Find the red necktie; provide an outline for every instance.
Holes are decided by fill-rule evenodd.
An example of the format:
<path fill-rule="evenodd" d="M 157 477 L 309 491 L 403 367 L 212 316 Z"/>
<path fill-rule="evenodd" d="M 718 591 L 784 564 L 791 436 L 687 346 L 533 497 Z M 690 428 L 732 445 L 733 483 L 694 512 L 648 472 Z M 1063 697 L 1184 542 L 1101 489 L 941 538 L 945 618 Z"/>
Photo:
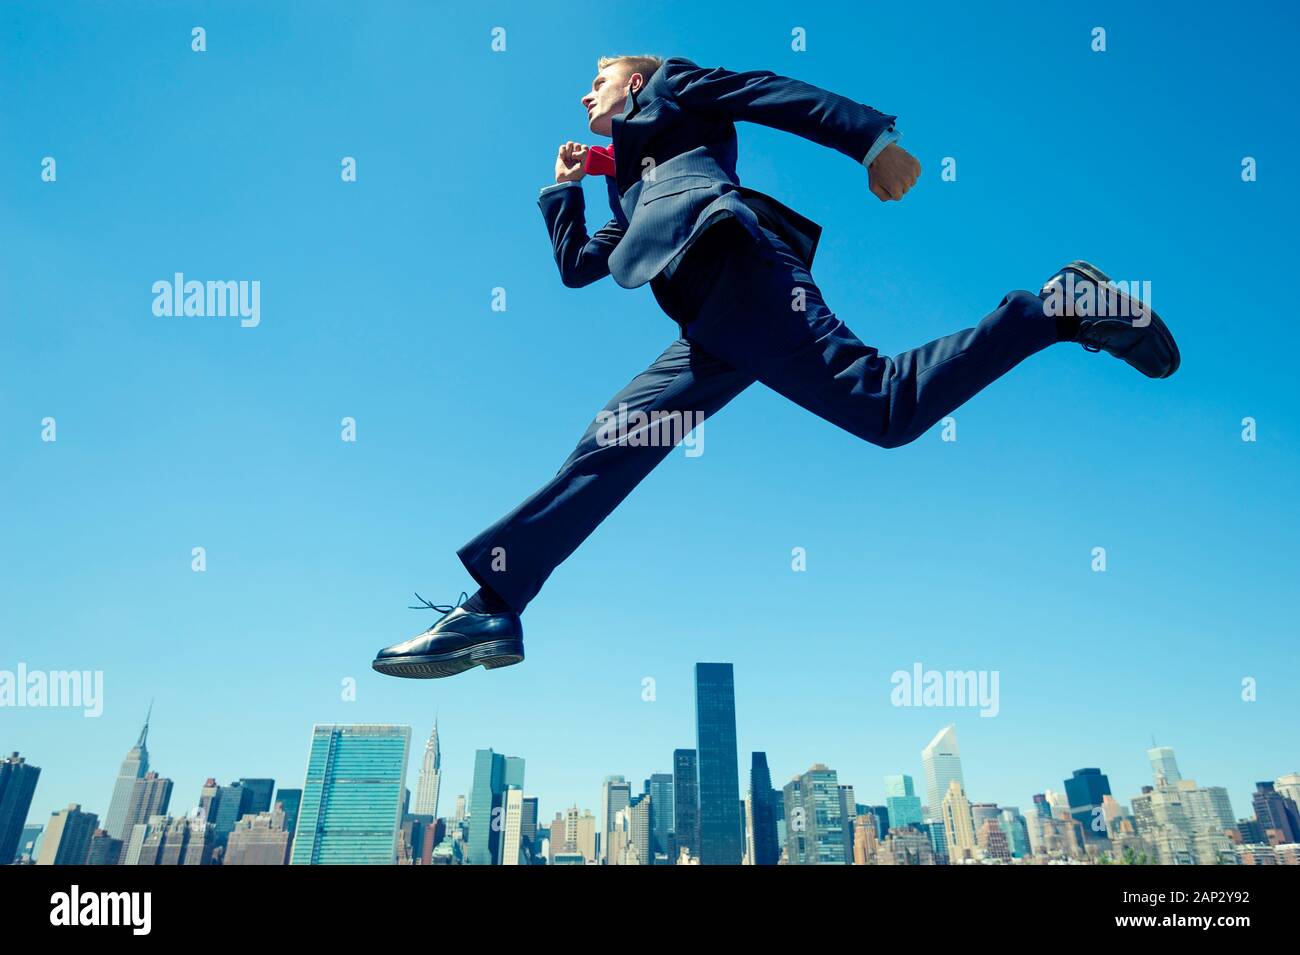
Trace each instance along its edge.
<path fill-rule="evenodd" d="M 587 174 L 613 176 L 617 173 L 614 158 L 614 149 L 612 144 L 608 147 L 596 145 L 588 147 L 584 168 Z"/>

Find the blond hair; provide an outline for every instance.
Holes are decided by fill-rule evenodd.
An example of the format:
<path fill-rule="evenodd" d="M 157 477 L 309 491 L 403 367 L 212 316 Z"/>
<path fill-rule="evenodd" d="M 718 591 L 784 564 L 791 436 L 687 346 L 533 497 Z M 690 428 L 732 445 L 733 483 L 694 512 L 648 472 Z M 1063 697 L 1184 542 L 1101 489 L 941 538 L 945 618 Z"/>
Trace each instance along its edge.
<path fill-rule="evenodd" d="M 604 70 L 608 66 L 616 64 L 625 64 L 628 68 L 628 75 L 640 72 L 643 78 L 643 85 L 648 84 L 651 78 L 663 62 L 663 58 L 655 55 L 617 55 L 613 56 L 601 56 L 598 61 L 598 71 Z"/>

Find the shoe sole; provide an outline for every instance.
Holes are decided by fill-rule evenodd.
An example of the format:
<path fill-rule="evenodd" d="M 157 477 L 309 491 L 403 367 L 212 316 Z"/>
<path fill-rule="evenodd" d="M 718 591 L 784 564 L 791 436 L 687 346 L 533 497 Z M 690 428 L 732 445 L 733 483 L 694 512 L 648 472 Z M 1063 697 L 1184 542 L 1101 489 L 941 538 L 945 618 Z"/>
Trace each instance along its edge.
<path fill-rule="evenodd" d="M 520 663 L 525 659 L 522 641 L 503 640 L 486 642 L 478 645 L 447 653 L 378 658 L 372 662 L 372 669 L 383 674 L 398 677 L 418 679 L 433 679 L 453 676 L 480 665 L 487 669 L 495 669 Z"/>
<path fill-rule="evenodd" d="M 1150 376 L 1158 379 L 1169 377 L 1177 371 L 1181 363 L 1180 352 L 1170 331 L 1150 305 L 1142 303 L 1143 308 L 1149 312 L 1151 319 L 1150 325 L 1163 339 L 1168 345 L 1171 355 L 1171 366 L 1165 374 L 1158 376 Z M 1093 264 L 1084 260 L 1075 260 L 1067 265 L 1066 269 L 1073 269 L 1083 274 L 1092 281 L 1106 285 L 1112 284 L 1112 279 Z M 1141 302 L 1126 292 L 1119 293 L 1131 301 Z"/>

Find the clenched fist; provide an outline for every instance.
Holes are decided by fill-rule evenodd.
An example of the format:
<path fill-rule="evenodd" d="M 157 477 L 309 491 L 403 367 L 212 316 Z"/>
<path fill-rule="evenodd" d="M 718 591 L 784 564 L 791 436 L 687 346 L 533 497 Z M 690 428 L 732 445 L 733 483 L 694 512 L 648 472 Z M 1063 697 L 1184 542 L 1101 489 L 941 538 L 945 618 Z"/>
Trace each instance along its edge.
<path fill-rule="evenodd" d="M 909 153 L 896 144 L 892 143 L 883 149 L 871 163 L 868 170 L 870 189 L 881 201 L 900 200 L 918 180 L 921 170 L 919 162 Z"/>
<path fill-rule="evenodd" d="M 585 174 L 585 160 L 588 149 L 586 145 L 570 141 L 559 146 L 555 167 L 556 183 L 580 180 Z"/>

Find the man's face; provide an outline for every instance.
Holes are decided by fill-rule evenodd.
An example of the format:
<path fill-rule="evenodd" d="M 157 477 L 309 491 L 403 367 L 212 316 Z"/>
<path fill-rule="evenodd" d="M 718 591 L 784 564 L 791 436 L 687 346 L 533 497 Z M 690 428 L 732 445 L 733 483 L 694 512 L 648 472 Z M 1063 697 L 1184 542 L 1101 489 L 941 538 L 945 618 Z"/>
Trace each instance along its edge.
<path fill-rule="evenodd" d="M 582 97 L 581 103 L 587 109 L 589 129 L 599 136 L 612 137 L 612 118 L 625 110 L 628 91 L 634 87 L 639 89 L 643 82 L 641 73 L 631 73 L 625 64 L 613 63 L 601 70 L 593 81 L 591 91 Z"/>

